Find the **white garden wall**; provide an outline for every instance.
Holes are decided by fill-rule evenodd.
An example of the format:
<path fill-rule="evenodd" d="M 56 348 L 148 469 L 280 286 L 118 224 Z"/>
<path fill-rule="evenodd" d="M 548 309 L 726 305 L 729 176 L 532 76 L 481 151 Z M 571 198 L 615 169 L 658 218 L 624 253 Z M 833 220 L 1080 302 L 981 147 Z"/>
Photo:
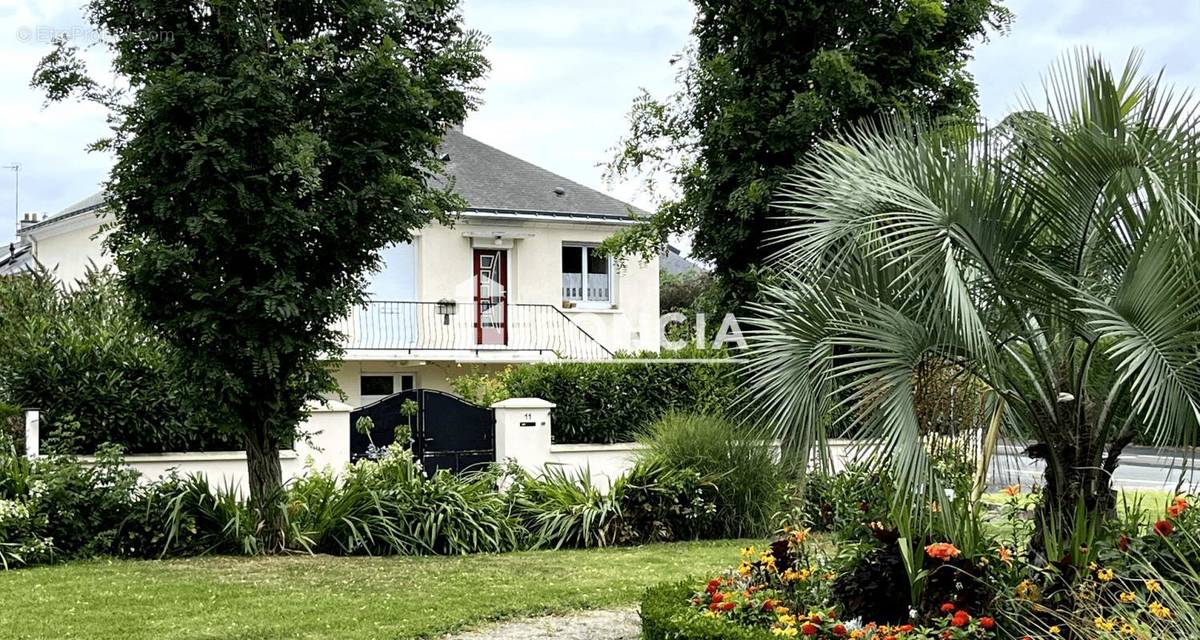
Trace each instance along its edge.
<path fill-rule="evenodd" d="M 283 476 L 285 480 L 303 475 L 308 467 L 340 469 L 349 461 L 350 406 L 337 401 L 311 405 L 311 416 L 300 428 L 305 437 L 297 442 L 295 448 L 280 453 Z M 135 454 L 126 456 L 126 464 L 140 473 L 145 483 L 167 476 L 173 471 L 183 475 L 198 473 L 206 476 L 212 487 L 235 487 L 244 494 L 247 486 L 246 456 L 244 451 Z M 34 457 L 38 456 L 39 422 L 36 412 L 26 412 L 26 433 L 27 455 Z M 86 463 L 95 463 L 95 456 L 79 456 Z"/>

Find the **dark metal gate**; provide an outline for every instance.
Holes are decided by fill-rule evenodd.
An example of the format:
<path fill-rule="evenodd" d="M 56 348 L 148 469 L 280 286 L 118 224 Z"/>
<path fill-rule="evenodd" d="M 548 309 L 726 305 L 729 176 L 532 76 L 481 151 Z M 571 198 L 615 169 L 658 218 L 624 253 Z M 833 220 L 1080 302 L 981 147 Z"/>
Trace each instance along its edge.
<path fill-rule="evenodd" d="M 350 448 L 352 461 L 365 457 L 372 442 L 377 448 L 395 444 L 397 426 L 408 425 L 412 442 L 403 444 L 411 447 L 414 455 L 429 475 L 439 469 L 448 469 L 455 473 L 470 469 L 480 469 L 495 460 L 494 415 L 492 409 L 475 405 L 448 393 L 427 389 L 415 389 L 402 391 L 351 412 Z M 356 425 L 361 417 L 369 417 L 374 424 L 369 437 L 358 432 Z"/>

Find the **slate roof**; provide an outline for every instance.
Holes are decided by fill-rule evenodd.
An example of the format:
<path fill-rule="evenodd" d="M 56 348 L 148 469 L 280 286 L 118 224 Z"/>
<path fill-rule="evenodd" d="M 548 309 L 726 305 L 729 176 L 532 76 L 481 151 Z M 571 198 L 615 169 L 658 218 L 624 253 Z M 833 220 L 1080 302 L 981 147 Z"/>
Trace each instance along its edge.
<path fill-rule="evenodd" d="M 539 217 L 567 219 L 574 218 L 600 218 L 616 220 L 629 220 L 632 211 L 635 215 L 647 215 L 643 211 L 599 191 L 587 187 L 469 137 L 457 130 L 449 130 L 438 153 L 448 156 L 447 171 L 454 181 L 454 189 L 468 202 L 468 212 L 529 215 Z M 66 208 L 35 226 L 39 226 L 98 209 L 103 206 L 103 192 L 98 192 Z"/>
<path fill-rule="evenodd" d="M 31 245 L 27 243 L 18 244 L 11 243 L 6 246 L 0 247 L 0 276 L 19 273 L 34 267 L 34 262 L 31 250 Z"/>
<path fill-rule="evenodd" d="M 702 267 L 687 258 L 683 257 L 679 249 L 671 245 L 667 245 L 660 255 L 660 269 L 665 272 L 670 274 L 699 273 L 705 271 Z"/>
<path fill-rule="evenodd" d="M 466 200 L 473 211 L 516 212 L 549 215 L 579 216 L 629 219 L 632 212 L 640 216 L 646 213 L 630 205 L 596 190 L 587 187 L 472 138 L 455 129 L 446 133 L 441 152 L 449 156 L 447 171 L 454 179 L 454 190 Z"/>

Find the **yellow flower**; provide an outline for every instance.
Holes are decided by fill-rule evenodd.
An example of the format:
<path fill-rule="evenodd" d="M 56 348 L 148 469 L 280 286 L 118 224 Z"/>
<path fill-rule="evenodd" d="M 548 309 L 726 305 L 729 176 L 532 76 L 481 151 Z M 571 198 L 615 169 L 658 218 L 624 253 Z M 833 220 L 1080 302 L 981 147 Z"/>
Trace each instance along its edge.
<path fill-rule="evenodd" d="M 1131 603 L 1135 601 L 1136 597 L 1134 593 L 1126 591 L 1119 594 L 1119 598 L 1122 602 L 1127 603 Z"/>
<path fill-rule="evenodd" d="M 739 571 L 740 575 L 745 576 L 749 575 L 751 572 L 751 568 L 749 564 L 743 561 L 739 567 Z"/>
<path fill-rule="evenodd" d="M 1061 628 L 1057 625 L 1053 625 L 1048 628 L 1048 633 L 1055 635 L 1061 635 Z"/>
<path fill-rule="evenodd" d="M 1160 584 L 1157 580 L 1151 579 L 1147 579 L 1145 582 L 1146 590 L 1152 593 L 1160 592 Z"/>
<path fill-rule="evenodd" d="M 779 615 L 784 615 L 789 613 L 791 611 L 787 607 L 781 606 L 775 606 L 773 611 Z"/>
<path fill-rule="evenodd" d="M 1109 568 L 1100 570 L 1097 574 L 1097 578 L 1103 582 L 1109 582 L 1114 579 L 1115 575 L 1114 569 Z"/>
<path fill-rule="evenodd" d="M 1116 625 L 1114 622 L 1107 620 L 1101 616 L 1097 616 L 1094 620 L 1095 627 L 1102 631 L 1112 631 Z"/>
<path fill-rule="evenodd" d="M 1121 630 L 1122 633 L 1127 636 L 1136 636 L 1136 630 L 1130 623 L 1126 623 L 1122 625 Z"/>
<path fill-rule="evenodd" d="M 741 550 L 741 557 L 743 561 L 747 561 L 753 558 L 758 554 L 754 546 L 749 546 Z"/>
<path fill-rule="evenodd" d="M 1171 617 L 1172 613 L 1170 609 L 1156 602 L 1151 602 L 1148 608 L 1151 614 L 1160 619 L 1167 619 Z"/>
<path fill-rule="evenodd" d="M 773 627 L 771 632 L 775 635 L 787 637 L 795 637 L 798 632 L 795 626 L 781 628 L 779 627 Z"/>
<path fill-rule="evenodd" d="M 1033 583 L 1027 579 L 1021 582 L 1016 588 L 1015 592 L 1017 597 L 1026 600 L 1035 601 L 1039 599 L 1039 594 L 1038 587 Z"/>

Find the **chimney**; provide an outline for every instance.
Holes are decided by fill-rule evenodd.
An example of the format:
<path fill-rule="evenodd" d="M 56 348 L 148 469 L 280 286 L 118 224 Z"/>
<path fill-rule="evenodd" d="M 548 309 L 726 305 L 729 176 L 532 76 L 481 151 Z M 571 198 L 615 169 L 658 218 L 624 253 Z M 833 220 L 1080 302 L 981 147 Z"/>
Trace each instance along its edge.
<path fill-rule="evenodd" d="M 22 231 L 29 227 L 46 219 L 46 216 L 39 216 L 39 214 L 35 212 L 25 212 L 19 221 L 18 228 L 18 232 Z"/>

